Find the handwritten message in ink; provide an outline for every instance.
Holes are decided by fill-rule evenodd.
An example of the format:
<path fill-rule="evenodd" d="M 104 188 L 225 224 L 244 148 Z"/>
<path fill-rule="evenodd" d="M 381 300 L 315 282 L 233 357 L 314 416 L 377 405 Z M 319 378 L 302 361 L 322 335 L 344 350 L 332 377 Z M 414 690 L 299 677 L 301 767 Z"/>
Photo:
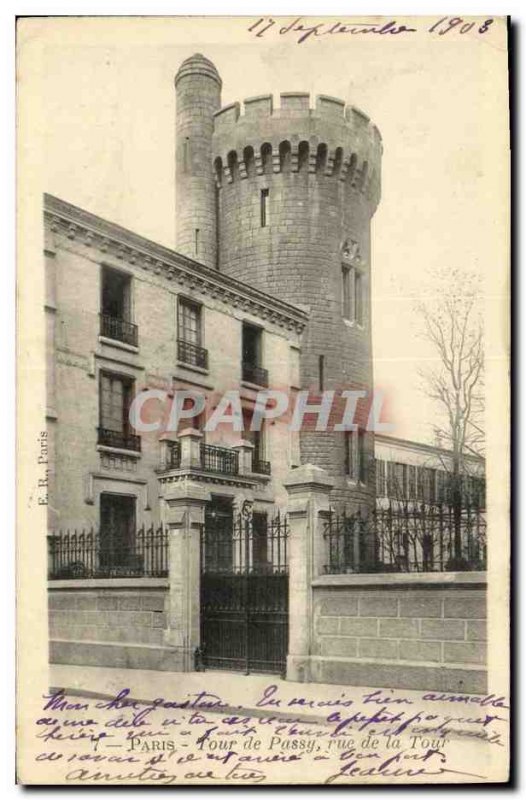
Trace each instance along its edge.
<path fill-rule="evenodd" d="M 309 689 L 305 696 L 286 695 L 277 684 L 268 684 L 247 711 L 232 699 L 203 689 L 178 697 L 158 697 L 146 702 L 133 699 L 133 692 L 125 687 L 108 699 L 74 697 L 59 688 L 42 697 L 41 710 L 34 721 L 34 762 L 45 772 L 52 767 L 53 781 L 84 785 L 149 783 L 163 785 L 210 783 L 224 784 L 305 783 L 314 781 L 327 784 L 420 782 L 462 782 L 487 780 L 493 754 L 507 745 L 508 705 L 503 697 L 426 693 L 416 697 L 382 690 L 348 692 L 337 698 L 319 696 Z"/>
<path fill-rule="evenodd" d="M 300 44 L 312 39 L 323 37 L 361 36 L 366 35 L 370 37 L 385 36 L 405 36 L 418 33 L 420 29 L 413 24 L 409 25 L 401 23 L 396 20 L 383 21 L 378 23 L 357 21 L 345 22 L 312 22 L 302 17 L 298 17 L 288 24 L 283 24 L 270 17 L 261 17 L 251 23 L 247 31 L 259 39 L 273 35 L 290 39 Z M 494 18 L 489 18 L 475 22 L 456 16 L 447 16 L 437 20 L 425 28 L 426 32 L 440 36 L 454 33 L 458 35 L 474 34 L 481 35 L 487 34 L 494 22 Z"/>

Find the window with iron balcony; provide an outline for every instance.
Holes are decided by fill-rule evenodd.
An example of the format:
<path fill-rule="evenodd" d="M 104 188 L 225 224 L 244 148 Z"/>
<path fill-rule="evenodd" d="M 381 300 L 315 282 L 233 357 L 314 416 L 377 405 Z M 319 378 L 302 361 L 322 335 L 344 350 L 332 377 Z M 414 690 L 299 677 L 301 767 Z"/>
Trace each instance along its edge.
<path fill-rule="evenodd" d="M 132 289 L 131 275 L 104 266 L 102 272 L 101 295 L 100 336 L 120 342 L 133 347 L 138 347 L 138 326 L 131 321 L 132 309 L 131 297 Z"/>
<path fill-rule="evenodd" d="M 177 337 L 177 355 L 178 361 L 186 365 L 204 370 L 208 370 L 208 351 L 202 347 L 203 340 L 202 329 L 202 308 L 199 304 L 185 298 L 180 297 L 178 301 Z"/>
<path fill-rule="evenodd" d="M 101 372 L 99 380 L 100 401 L 99 410 L 98 445 L 137 452 L 141 452 L 141 440 L 139 436 L 133 433 L 129 420 L 129 411 L 134 392 L 134 379 L 121 375 Z"/>
<path fill-rule="evenodd" d="M 269 461 L 265 460 L 265 449 L 266 451 L 265 433 L 263 427 L 259 430 L 251 430 L 251 425 L 253 414 L 253 408 L 243 408 L 243 438 L 252 443 L 254 447 L 252 457 L 252 472 L 261 475 L 271 475 L 271 465 Z"/>
<path fill-rule="evenodd" d="M 247 323 L 243 323 L 242 330 L 242 380 L 246 382 L 264 387 L 268 387 L 269 383 L 268 371 L 262 365 L 262 343 L 263 333 L 262 329 Z"/>

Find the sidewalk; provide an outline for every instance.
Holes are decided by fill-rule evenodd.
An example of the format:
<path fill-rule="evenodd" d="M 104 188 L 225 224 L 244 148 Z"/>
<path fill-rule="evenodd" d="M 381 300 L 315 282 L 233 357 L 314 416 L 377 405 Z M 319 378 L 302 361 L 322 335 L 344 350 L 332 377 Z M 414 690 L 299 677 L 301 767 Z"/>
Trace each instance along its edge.
<path fill-rule="evenodd" d="M 376 693 L 367 706 L 380 710 L 385 704 L 390 710 L 414 709 L 414 713 L 420 712 L 448 717 L 483 717 L 487 714 L 507 717 L 507 709 L 493 707 L 490 702 L 481 706 L 482 697 L 473 695 L 455 695 L 463 700 L 447 701 L 444 697 L 454 697 L 449 694 L 410 690 L 395 690 L 327 684 L 289 682 L 272 675 L 248 675 L 217 671 L 181 673 L 102 667 L 50 664 L 50 689 L 64 689 L 66 693 L 90 697 L 113 698 L 126 688 L 130 690 L 129 699 L 147 703 L 161 697 L 175 702 L 193 698 L 202 692 L 219 696 L 226 705 L 219 713 L 284 718 L 320 724 L 325 723 L 329 715 L 337 710 L 343 715 L 351 711 L 339 705 L 331 707 L 331 701 L 354 700 L 355 711 L 362 706 L 364 695 Z M 443 700 L 424 700 L 423 696 L 433 694 Z"/>

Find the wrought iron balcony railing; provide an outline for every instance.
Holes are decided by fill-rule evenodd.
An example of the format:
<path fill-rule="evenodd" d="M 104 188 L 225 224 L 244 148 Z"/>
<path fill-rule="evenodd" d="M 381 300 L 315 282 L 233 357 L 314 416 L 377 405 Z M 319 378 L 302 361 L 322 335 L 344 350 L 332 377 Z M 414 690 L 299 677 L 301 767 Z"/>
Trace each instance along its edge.
<path fill-rule="evenodd" d="M 201 463 L 201 467 L 204 471 L 224 474 L 229 475 L 238 475 L 239 463 L 238 453 L 229 449 L 216 446 L 201 444 L 200 449 Z"/>
<path fill-rule="evenodd" d="M 101 445 L 127 450 L 136 451 L 141 451 L 141 439 L 139 436 L 129 433 L 116 431 L 101 427 L 98 427 L 98 444 Z"/>
<path fill-rule="evenodd" d="M 177 344 L 178 354 L 178 360 L 186 364 L 204 369 L 208 369 L 208 352 L 207 350 L 192 343 L 178 338 Z"/>
<path fill-rule="evenodd" d="M 268 370 L 265 369 L 257 365 L 244 361 L 242 364 L 242 380 L 248 382 L 264 387 L 268 387 L 269 381 Z"/>
<path fill-rule="evenodd" d="M 138 345 L 138 326 L 125 320 L 102 313 L 100 316 L 101 323 L 100 332 L 102 336 L 137 347 Z"/>
<path fill-rule="evenodd" d="M 252 469 L 253 473 L 264 475 L 271 475 L 271 466 L 270 462 L 257 458 L 253 458 Z"/>

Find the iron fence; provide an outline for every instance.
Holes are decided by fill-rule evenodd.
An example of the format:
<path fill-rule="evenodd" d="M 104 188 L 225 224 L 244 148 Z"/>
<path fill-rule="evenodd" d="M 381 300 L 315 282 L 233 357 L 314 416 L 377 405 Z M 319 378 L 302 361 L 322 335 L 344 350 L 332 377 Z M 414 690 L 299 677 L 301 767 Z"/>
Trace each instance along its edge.
<path fill-rule="evenodd" d="M 58 531 L 48 536 L 48 549 L 49 561 L 48 576 L 50 580 L 65 579 L 139 577 L 166 577 L 168 573 L 168 533 L 162 526 L 145 528 L 144 526 L 128 537 L 118 536 L 112 530 L 102 530 L 98 532 L 91 530 Z"/>
<path fill-rule="evenodd" d="M 367 514 L 363 513 L 331 512 L 324 523 L 323 533 L 326 545 L 326 557 L 325 571 L 331 574 L 361 572 L 420 572 L 485 570 L 487 558 L 485 513 L 479 508 L 468 506 L 459 509 L 445 504 L 391 504 L 385 508 L 378 508 Z"/>

